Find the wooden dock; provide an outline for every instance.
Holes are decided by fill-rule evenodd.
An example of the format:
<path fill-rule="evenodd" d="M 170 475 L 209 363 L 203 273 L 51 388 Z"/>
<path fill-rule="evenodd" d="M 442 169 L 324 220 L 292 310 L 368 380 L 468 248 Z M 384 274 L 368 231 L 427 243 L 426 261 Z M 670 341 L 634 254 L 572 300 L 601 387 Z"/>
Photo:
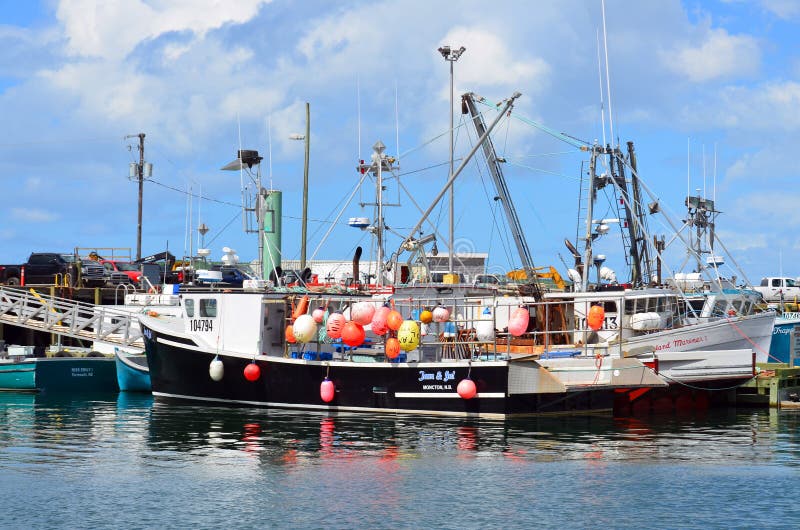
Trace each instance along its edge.
<path fill-rule="evenodd" d="M 800 409 L 800 367 L 790 367 L 786 364 L 780 363 L 758 363 L 757 368 L 759 372 L 755 378 L 738 388 L 736 399 L 737 405 L 745 405 Z"/>

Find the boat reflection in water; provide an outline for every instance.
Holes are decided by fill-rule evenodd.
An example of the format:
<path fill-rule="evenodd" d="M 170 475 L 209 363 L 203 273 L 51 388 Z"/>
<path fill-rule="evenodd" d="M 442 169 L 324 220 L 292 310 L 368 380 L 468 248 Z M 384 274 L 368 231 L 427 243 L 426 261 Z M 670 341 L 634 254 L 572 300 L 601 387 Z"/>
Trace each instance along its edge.
<path fill-rule="evenodd" d="M 601 416 L 541 417 L 496 421 L 431 417 L 412 418 L 392 415 L 331 414 L 273 410 L 188 407 L 175 407 L 155 402 L 151 410 L 147 440 L 149 448 L 156 451 L 189 451 L 202 454 L 212 450 L 241 451 L 257 457 L 265 465 L 300 465 L 326 460 L 354 460 L 401 461 L 425 457 L 445 456 L 504 457 L 507 461 L 538 462 L 573 460 L 623 461 L 702 460 L 707 463 L 729 459 L 746 446 L 770 445 L 783 432 L 800 425 L 800 417 L 776 412 L 713 410 L 703 414 L 655 415 L 648 418 L 610 418 Z M 771 449 L 766 451 L 747 451 L 741 461 L 770 460 L 774 455 Z"/>

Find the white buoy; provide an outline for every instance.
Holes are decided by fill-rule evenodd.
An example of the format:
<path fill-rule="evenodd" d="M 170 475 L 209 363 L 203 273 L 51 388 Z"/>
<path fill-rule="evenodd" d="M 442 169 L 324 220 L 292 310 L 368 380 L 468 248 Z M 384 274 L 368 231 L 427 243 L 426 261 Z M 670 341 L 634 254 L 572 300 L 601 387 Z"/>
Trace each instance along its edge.
<path fill-rule="evenodd" d="M 211 362 L 209 366 L 209 374 L 212 380 L 217 382 L 223 379 L 224 373 L 224 366 L 221 360 L 216 356 Z"/>
<path fill-rule="evenodd" d="M 303 314 L 296 319 L 293 325 L 293 333 L 297 342 L 306 343 L 312 340 L 315 336 L 317 329 L 317 324 L 312 316 L 307 314 Z"/>

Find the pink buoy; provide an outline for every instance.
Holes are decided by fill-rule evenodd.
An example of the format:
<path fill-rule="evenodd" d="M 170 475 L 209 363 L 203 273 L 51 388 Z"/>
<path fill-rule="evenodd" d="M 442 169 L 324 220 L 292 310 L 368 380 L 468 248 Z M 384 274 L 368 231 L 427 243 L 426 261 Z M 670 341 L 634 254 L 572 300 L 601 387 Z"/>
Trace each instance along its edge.
<path fill-rule="evenodd" d="M 370 325 L 376 310 L 374 304 L 367 302 L 358 302 L 353 305 L 351 311 L 351 320 L 363 326 Z"/>
<path fill-rule="evenodd" d="M 249 363 L 244 369 L 244 375 L 245 379 L 251 382 L 255 382 L 260 378 L 261 372 L 260 367 L 254 362 Z"/>
<path fill-rule="evenodd" d="M 389 330 L 388 325 L 387 318 L 392 309 L 386 306 L 382 306 L 375 311 L 371 323 L 371 328 L 374 334 L 379 335 L 384 335 Z"/>
<path fill-rule="evenodd" d="M 333 382 L 326 377 L 323 381 L 320 386 L 320 396 L 324 403 L 329 403 L 334 399 L 335 395 L 335 386 Z"/>
<path fill-rule="evenodd" d="M 519 307 L 512 311 L 511 315 L 508 322 L 508 330 L 511 335 L 517 337 L 522 335 L 526 332 L 529 323 L 530 315 L 527 308 Z"/>
<path fill-rule="evenodd" d="M 323 322 L 325 313 L 325 309 L 321 307 L 319 307 L 312 312 L 312 317 L 316 323 L 320 324 Z"/>
<path fill-rule="evenodd" d="M 345 324 L 346 320 L 343 314 L 339 313 L 334 313 L 329 316 L 327 321 L 326 328 L 326 332 L 328 336 L 332 339 L 337 339 L 341 337 L 342 328 Z"/>
<path fill-rule="evenodd" d="M 448 321 L 450 317 L 450 313 L 449 309 L 443 306 L 437 306 L 432 313 L 432 321 L 441 323 Z"/>
<path fill-rule="evenodd" d="M 461 398 L 466 400 L 471 399 L 476 396 L 477 392 L 477 388 L 475 383 L 471 379 L 467 378 L 460 381 L 457 387 L 457 392 Z"/>

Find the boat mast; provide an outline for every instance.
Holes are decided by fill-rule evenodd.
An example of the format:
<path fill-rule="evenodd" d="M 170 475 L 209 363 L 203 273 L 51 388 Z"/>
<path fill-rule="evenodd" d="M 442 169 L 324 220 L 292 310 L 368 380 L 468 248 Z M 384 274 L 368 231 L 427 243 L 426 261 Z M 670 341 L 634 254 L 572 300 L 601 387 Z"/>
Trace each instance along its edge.
<path fill-rule="evenodd" d="M 482 145 L 489 169 L 513 236 L 522 264 L 523 269 L 534 288 L 537 297 L 541 292 L 534 269 L 532 255 L 526 240 L 505 179 L 491 138 L 488 135 Z M 462 101 L 466 111 L 471 115 L 478 137 L 482 137 L 486 129 L 485 123 L 475 104 L 475 99 L 483 99 L 471 92 L 462 95 Z"/>
<path fill-rule="evenodd" d="M 383 213 L 383 189 L 382 176 L 383 154 L 385 150 L 385 146 L 380 140 L 373 145 L 374 150 L 373 157 L 376 166 L 377 204 L 377 228 L 376 232 L 377 252 L 377 276 L 376 280 L 378 288 L 383 286 L 383 262 L 384 258 L 383 239 L 384 224 Z"/>
<path fill-rule="evenodd" d="M 447 191 L 466 166 L 483 143 L 489 136 L 494 128 L 505 115 L 510 112 L 515 100 L 522 95 L 516 91 L 511 97 L 505 100 L 505 104 L 489 127 L 484 135 L 480 137 L 467 155 L 462 161 L 458 168 L 453 172 L 441 191 L 437 195 L 417 223 L 412 229 L 409 234 L 403 241 L 398 249 L 393 255 L 393 262 L 397 260 L 400 254 L 405 250 L 411 250 L 416 248 L 414 236 L 419 230 Z"/>
<path fill-rule="evenodd" d="M 584 251 L 584 268 L 582 276 L 582 280 L 581 291 L 585 292 L 588 291 L 588 286 L 589 268 L 592 264 L 593 218 L 593 207 L 596 196 L 596 179 L 597 181 L 596 169 L 597 157 L 604 149 L 600 146 L 596 145 L 592 147 L 589 172 L 589 185 L 586 216 L 585 246 Z"/>

